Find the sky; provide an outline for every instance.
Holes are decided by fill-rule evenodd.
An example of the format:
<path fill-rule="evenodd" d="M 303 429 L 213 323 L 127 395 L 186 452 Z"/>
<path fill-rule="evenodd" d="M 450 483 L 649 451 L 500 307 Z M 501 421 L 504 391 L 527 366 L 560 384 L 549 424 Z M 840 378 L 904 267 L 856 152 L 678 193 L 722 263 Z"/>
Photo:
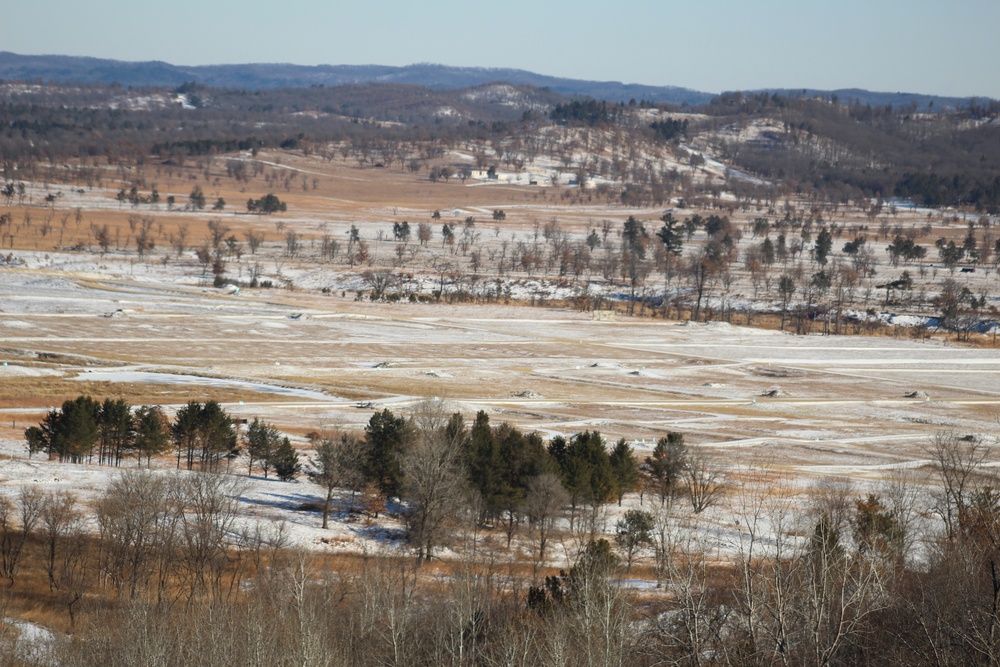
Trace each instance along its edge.
<path fill-rule="evenodd" d="M 875 91 L 1000 98 L 1000 0 L 601 0 L 421 0 L 240 0 L 173 0 L 157 3 L 140 0 L 33 0 L 6 4 L 0 24 L 0 49 L 17 53 L 86 56 L 132 61 L 160 60 L 179 65 L 279 62 L 307 65 L 328 64 L 403 65 L 426 62 L 456 66 L 517 68 L 559 77 L 685 87 L 708 92 L 769 88 L 863 88 Z"/>

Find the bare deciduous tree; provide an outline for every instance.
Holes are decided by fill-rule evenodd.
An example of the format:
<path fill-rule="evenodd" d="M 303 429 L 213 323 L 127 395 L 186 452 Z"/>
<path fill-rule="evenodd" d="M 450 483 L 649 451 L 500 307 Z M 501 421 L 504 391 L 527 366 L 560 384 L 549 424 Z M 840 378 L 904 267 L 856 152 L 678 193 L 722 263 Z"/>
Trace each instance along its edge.
<path fill-rule="evenodd" d="M 264 242 L 265 236 L 263 232 L 257 232 L 251 229 L 245 232 L 248 246 L 252 254 L 256 254 L 256 252 Z"/>
<path fill-rule="evenodd" d="M 13 587 L 22 562 L 23 550 L 28 537 L 41 517 L 43 502 L 43 495 L 37 488 L 24 486 L 18 494 L 16 505 L 5 497 L 0 497 L 0 575 L 6 578 Z"/>
<path fill-rule="evenodd" d="M 357 492 L 362 486 L 364 482 L 363 468 L 366 454 L 364 443 L 360 438 L 348 433 L 331 433 L 322 435 L 315 439 L 313 463 L 313 470 L 310 474 L 310 478 L 324 489 L 325 493 L 322 516 L 322 528 L 327 529 L 334 491 L 339 487 L 351 490 L 351 506 L 349 511 L 353 510 L 354 500 Z"/>
<path fill-rule="evenodd" d="M 689 497 L 695 513 L 700 513 L 716 502 L 723 490 L 720 474 L 715 470 L 712 463 L 703 451 L 693 447 L 687 460 L 684 472 L 687 479 Z"/>
<path fill-rule="evenodd" d="M 166 479 L 147 471 L 137 470 L 124 472 L 113 480 L 96 504 L 96 512 L 99 531 L 100 549 L 98 568 L 103 578 L 120 594 L 124 593 L 133 599 L 154 576 L 162 586 L 167 584 L 166 568 L 172 563 L 172 557 L 168 552 L 173 543 L 174 515 Z"/>
<path fill-rule="evenodd" d="M 434 549 L 446 535 L 446 528 L 466 492 L 466 476 L 460 460 L 463 432 L 457 433 L 450 429 L 443 402 L 434 400 L 421 403 L 411 418 L 419 436 L 403 459 L 404 498 L 409 504 L 407 522 L 411 540 L 416 546 L 419 561 L 430 559 Z"/>
<path fill-rule="evenodd" d="M 212 473 L 188 475 L 174 492 L 174 501 L 177 507 L 182 545 L 179 555 L 182 576 L 188 585 L 189 600 L 201 595 L 217 597 L 221 594 L 223 576 L 229 563 L 228 535 L 234 530 L 239 511 L 240 496 L 246 491 L 245 481 L 240 478 Z"/>
<path fill-rule="evenodd" d="M 552 473 L 545 473 L 529 479 L 524 505 L 525 514 L 538 535 L 539 542 L 538 561 L 544 562 L 547 543 L 556 520 L 564 508 L 569 502 L 569 496 L 557 475 Z"/>
<path fill-rule="evenodd" d="M 985 459 L 987 451 L 982 445 L 974 441 L 962 441 L 955 433 L 937 433 L 932 440 L 929 454 L 936 467 L 942 485 L 935 508 L 945 524 L 946 533 L 949 539 L 954 539 L 959 531 L 960 514 L 968 504 L 974 476 Z"/>
<path fill-rule="evenodd" d="M 57 553 L 64 541 L 74 529 L 81 519 L 75 496 L 67 492 L 54 492 L 45 494 L 42 498 L 40 511 L 41 531 L 47 550 L 46 571 L 48 575 L 50 591 L 56 587 L 56 569 Z"/>

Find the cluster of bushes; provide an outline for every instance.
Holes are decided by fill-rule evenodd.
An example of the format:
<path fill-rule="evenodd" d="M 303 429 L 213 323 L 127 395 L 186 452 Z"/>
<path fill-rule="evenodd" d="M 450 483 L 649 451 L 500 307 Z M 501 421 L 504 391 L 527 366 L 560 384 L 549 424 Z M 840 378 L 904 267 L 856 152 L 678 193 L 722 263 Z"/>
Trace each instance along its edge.
<path fill-rule="evenodd" d="M 267 215 L 277 212 L 285 212 L 287 209 L 287 204 L 271 193 L 257 199 L 249 198 L 246 205 L 248 213 L 266 214 Z"/>

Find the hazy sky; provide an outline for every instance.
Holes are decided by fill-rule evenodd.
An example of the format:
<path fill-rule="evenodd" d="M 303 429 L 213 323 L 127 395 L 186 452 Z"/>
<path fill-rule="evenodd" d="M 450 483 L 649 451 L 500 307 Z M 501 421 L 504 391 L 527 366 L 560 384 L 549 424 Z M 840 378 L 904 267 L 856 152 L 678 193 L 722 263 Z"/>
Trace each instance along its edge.
<path fill-rule="evenodd" d="M 244 0 L 235 3 L 212 0 L 172 0 L 154 3 L 131 0 L 27 0 L 7 3 L 0 19 L 0 49 L 18 53 L 81 55 L 128 60 L 158 60 L 187 65 L 256 62 L 404 65 L 423 61 L 460 66 L 511 67 L 564 77 L 686 87 L 710 92 L 768 87 L 828 89 L 854 87 L 883 91 L 1000 98 L 1000 0 L 613 0 L 422 0 L 400 1 L 374 0 Z"/>

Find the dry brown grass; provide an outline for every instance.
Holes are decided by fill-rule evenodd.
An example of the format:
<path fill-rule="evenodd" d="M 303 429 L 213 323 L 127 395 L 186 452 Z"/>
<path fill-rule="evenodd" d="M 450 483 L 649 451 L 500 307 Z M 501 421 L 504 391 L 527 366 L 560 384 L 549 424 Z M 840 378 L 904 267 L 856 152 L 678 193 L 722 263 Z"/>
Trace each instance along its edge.
<path fill-rule="evenodd" d="M 562 197 L 571 187 L 544 188 L 491 184 L 463 185 L 458 179 L 431 184 L 424 171 L 413 174 L 397 166 L 389 169 L 359 168 L 355 161 L 338 157 L 330 161 L 286 151 L 267 150 L 256 157 L 267 165 L 265 173 L 245 184 L 227 178 L 224 162 L 234 156 L 189 160 L 185 167 L 169 166 L 149 159 L 138 174 L 150 188 L 155 183 L 164 201 L 171 193 L 178 201 L 174 211 L 168 211 L 164 202 L 154 211 L 147 205 L 119 207 L 113 198 L 121 184 L 109 179 L 103 183 L 105 190 L 90 191 L 85 196 L 103 198 L 102 208 L 84 201 L 81 221 L 72 214 L 64 229 L 60 221 L 81 203 L 70 196 L 58 199 L 54 206 L 8 207 L 13 219 L 10 250 L 54 250 L 57 246 L 68 247 L 78 243 L 96 249 L 92 226 L 108 225 L 112 237 L 134 254 L 134 233 L 129 226 L 130 216 L 152 216 L 156 221 L 152 232 L 157 248 L 145 262 L 178 262 L 168 240 L 183 226 L 188 230 L 187 248 L 197 248 L 208 242 L 207 221 L 218 218 L 242 244 L 249 229 L 261 232 L 272 246 L 283 246 L 284 232 L 295 229 L 306 246 L 328 233 L 343 243 L 348 226 L 359 224 L 379 255 L 378 266 L 385 266 L 395 244 L 390 240 L 376 244 L 371 226 L 387 235 L 393 222 L 410 221 L 415 236 L 417 222 L 430 222 L 430 212 L 441 211 L 442 220 L 431 223 L 436 233 L 430 249 L 447 256 L 438 239 L 441 221 L 460 224 L 473 211 L 485 243 L 497 242 L 492 230 L 499 225 L 502 239 L 514 234 L 526 239 L 549 220 L 558 219 L 560 227 L 581 239 L 589 228 L 599 228 L 604 220 L 618 221 L 630 212 L 616 207 L 570 204 Z M 279 232 L 275 218 L 245 214 L 245 199 L 273 191 L 289 204 L 289 223 Z M 219 196 L 228 203 L 225 211 L 180 211 L 195 184 L 203 188 L 209 205 Z M 872 242 L 878 235 L 878 228 L 860 212 L 844 208 L 832 217 L 840 226 L 867 225 Z M 930 237 L 920 240 L 925 246 L 938 236 L 961 238 L 966 228 L 960 224 L 942 225 L 938 219 Z M 908 334 L 894 327 L 866 327 L 862 332 L 848 325 L 844 332 L 899 336 Z M 266 174 L 295 174 L 290 190 L 265 182 Z M 777 316 L 754 316 L 753 327 L 778 329 Z M 733 212 L 734 220 L 744 224 L 767 211 L 753 210 Z M 925 219 L 891 218 L 891 225 L 923 226 Z M 488 216 L 496 208 L 508 210 L 507 219 L 497 225 Z M 426 257 L 405 270 L 431 273 Z M 996 346 L 993 337 L 976 336 L 971 345 Z M 891 275 L 903 270 L 882 266 L 879 274 Z M 918 281 L 935 285 L 944 275 Z M 555 301 L 547 305 L 573 307 L 572 303 Z M 299 186 L 302 175 L 308 179 L 306 191 Z M 42 237 L 45 221 L 54 228 Z M 736 314 L 732 322 L 743 324 L 743 315 Z M 23 223 L 26 213 L 33 219 L 29 227 Z M 75 190 L 79 185 L 65 184 L 64 191 Z M 847 236 L 834 241 L 837 251 Z M 648 281 L 655 286 L 659 279 L 654 273 Z M 813 323 L 810 330 L 819 332 L 821 324 Z M 654 210 L 640 217 L 656 218 Z M 466 262 L 466 258 L 455 256 L 455 262 Z M 651 233 L 658 223 L 650 219 Z M 775 277 L 784 269 L 773 267 Z"/>
<path fill-rule="evenodd" d="M 261 231 L 269 241 L 280 241 L 283 236 L 268 217 L 246 214 L 246 199 L 273 192 L 288 204 L 290 213 L 305 219 L 351 222 L 427 222 L 432 211 L 439 210 L 449 220 L 448 210 L 456 208 L 492 208 L 558 203 L 560 189 L 544 190 L 495 184 L 485 187 L 464 187 L 458 179 L 431 184 L 424 171 L 414 174 L 398 169 L 358 169 L 356 163 L 339 159 L 329 162 L 281 151 L 264 151 L 257 156 L 259 160 L 281 164 L 267 167 L 268 172 L 299 174 L 290 190 L 268 184 L 262 175 L 245 183 L 234 182 L 225 175 L 225 155 L 214 161 L 207 182 L 203 170 L 193 162 L 184 167 L 168 167 L 154 163 L 144 170 L 143 179 L 160 190 L 161 202 L 155 211 L 148 204 L 133 208 L 127 203 L 120 206 L 114 199 L 120 184 L 108 178 L 103 184 L 104 190 L 89 191 L 86 196 L 102 196 L 103 207 L 84 206 L 80 223 L 73 214 L 64 229 L 60 223 L 64 214 L 74 212 L 78 202 L 73 196 L 58 200 L 54 206 L 0 207 L 0 213 L 11 213 L 15 229 L 10 250 L 56 250 L 62 234 L 62 248 L 80 243 L 95 249 L 96 243 L 90 226 L 108 226 L 111 238 L 134 249 L 134 233 L 129 227 L 129 216 L 152 216 L 156 221 L 153 232 L 159 257 L 168 246 L 168 239 L 183 226 L 188 227 L 188 247 L 199 247 L 207 238 L 207 221 L 220 218 L 242 242 L 247 230 Z M 182 211 L 194 186 L 203 187 L 208 205 L 204 211 Z M 318 238 L 322 233 L 314 223 L 295 227 L 305 240 Z M 503 224 L 507 230 L 528 229 L 529 223 L 516 217 Z M 209 210 L 219 196 L 228 203 L 221 213 Z M 168 195 L 176 197 L 175 210 L 168 210 L 165 202 Z M 303 191 L 300 184 L 301 174 L 309 178 L 309 191 Z M 26 211 L 32 218 L 29 226 L 23 225 Z M 312 178 L 319 179 L 318 187 L 312 190 Z M 65 190 L 78 188 L 77 184 L 66 184 Z M 43 235 L 46 220 L 52 229 Z M 479 221 L 493 223 L 479 214 Z"/>
<path fill-rule="evenodd" d="M 7 615 L 34 623 L 58 633 L 69 633 L 71 628 L 67 605 L 68 599 L 64 591 L 50 589 L 48 577 L 44 567 L 46 556 L 45 545 L 35 538 L 30 538 L 25 545 L 21 561 L 22 565 L 13 586 L 6 580 L 0 582 L 0 593 L 3 597 Z M 79 601 L 76 606 L 80 612 L 86 613 L 112 603 L 112 599 L 92 592 Z"/>
<path fill-rule="evenodd" d="M 70 598 L 64 590 L 51 590 L 44 567 L 46 546 L 37 539 L 30 539 L 26 545 L 22 559 L 23 565 L 12 587 L 5 581 L 0 583 L 0 609 L 8 616 L 37 624 L 58 634 L 69 634 L 73 631 L 67 605 Z M 111 587 L 101 587 L 96 574 L 98 546 L 96 536 L 89 539 L 87 568 L 90 581 L 86 594 L 75 605 L 76 623 L 86 625 L 89 617 L 96 613 L 126 602 L 128 598 L 117 596 Z M 357 575 L 363 572 L 369 559 L 353 554 L 323 554 L 306 552 L 301 555 L 307 568 L 314 572 L 338 572 L 350 575 Z M 165 593 L 165 599 L 184 599 L 187 593 L 182 581 L 174 580 Z M 266 558 L 262 564 L 264 568 L 270 567 L 270 563 Z M 407 566 L 406 559 L 398 559 L 401 566 Z M 244 576 L 257 576 L 253 571 L 247 571 Z M 226 577 L 232 576 L 232 572 L 227 572 Z M 297 555 L 294 563 L 299 562 Z"/>
<path fill-rule="evenodd" d="M 193 385 L 180 385 L 149 383 L 118 383 L 95 381 L 79 381 L 63 378 L 41 377 L 17 377 L 4 379 L 4 393 L 0 400 L 0 408 L 35 408 L 40 412 L 59 406 L 65 401 L 81 395 L 89 395 L 100 400 L 106 398 L 123 399 L 133 405 L 169 405 L 182 404 L 192 400 L 202 402 L 213 400 L 223 403 L 253 402 L 261 399 L 260 393 L 234 388 Z M 278 403 L 295 399 L 279 395 L 268 396 L 268 400 Z M 22 419 L 29 413 L 18 413 Z"/>

